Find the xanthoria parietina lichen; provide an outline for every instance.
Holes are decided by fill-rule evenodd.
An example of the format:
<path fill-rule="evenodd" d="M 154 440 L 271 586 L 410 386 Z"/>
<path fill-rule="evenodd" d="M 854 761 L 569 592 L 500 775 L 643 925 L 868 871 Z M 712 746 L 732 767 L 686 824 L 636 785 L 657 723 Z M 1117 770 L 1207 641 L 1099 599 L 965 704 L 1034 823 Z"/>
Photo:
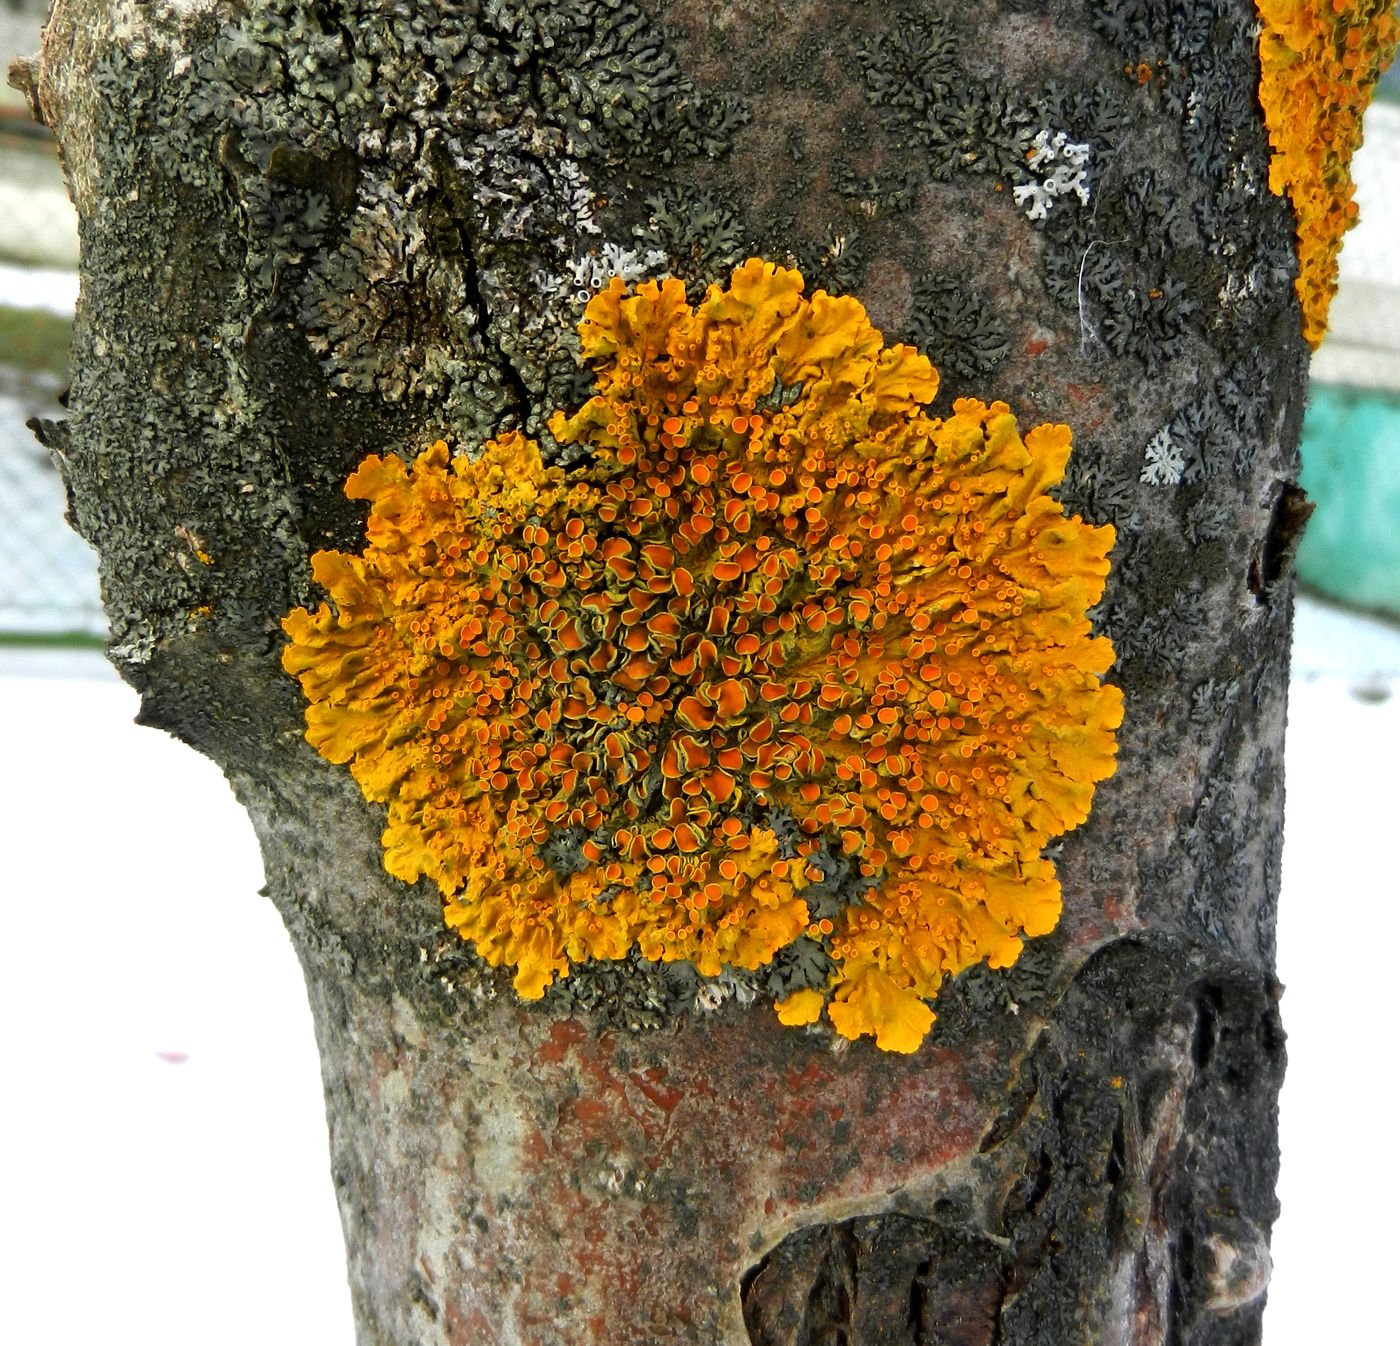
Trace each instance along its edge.
<path fill-rule="evenodd" d="M 1349 162 L 1362 140 L 1362 118 L 1377 80 L 1394 58 L 1400 29 L 1392 0 L 1255 0 L 1262 26 L 1259 41 L 1261 75 L 1259 94 L 1272 149 L 1269 179 L 1272 192 L 1289 197 L 1296 215 L 1299 268 L 1296 289 L 1302 307 L 1305 339 L 1315 348 L 1325 335 L 1330 302 L 1336 290 L 1342 236 L 1357 220 Z"/>
<path fill-rule="evenodd" d="M 774 1008 L 787 1025 L 828 1018 L 838 1033 L 909 1053 L 926 1037 L 941 980 L 979 961 L 1003 968 L 1060 916 L 1060 887 L 1045 844 L 1087 818 L 1096 784 L 1113 773 L 1122 694 L 1103 680 L 1114 654 L 1086 616 L 1103 591 L 1114 530 L 1067 517 L 1051 493 L 1071 452 L 1068 427 L 1042 424 L 1022 436 L 1006 404 L 963 399 L 944 420 L 927 415 L 939 376 L 910 346 L 886 346 L 855 298 L 804 292 L 799 274 L 753 258 L 692 308 L 680 280 L 611 285 L 588 304 L 579 332 L 596 395 L 549 422 L 555 440 L 587 449 L 586 467 L 546 466 L 536 442 L 508 431 L 471 459 L 436 443 L 413 462 L 371 456 L 347 481 L 347 493 L 372 505 L 362 553 L 318 552 L 312 570 L 331 602 L 289 614 L 284 662 L 307 694 L 307 738 L 329 761 L 348 764 L 367 798 L 387 805 L 384 865 L 404 882 L 429 876 L 443 892 L 446 921 L 531 999 L 583 960 L 689 960 L 704 977 L 774 965 L 800 949 L 808 983 L 788 987 Z"/>

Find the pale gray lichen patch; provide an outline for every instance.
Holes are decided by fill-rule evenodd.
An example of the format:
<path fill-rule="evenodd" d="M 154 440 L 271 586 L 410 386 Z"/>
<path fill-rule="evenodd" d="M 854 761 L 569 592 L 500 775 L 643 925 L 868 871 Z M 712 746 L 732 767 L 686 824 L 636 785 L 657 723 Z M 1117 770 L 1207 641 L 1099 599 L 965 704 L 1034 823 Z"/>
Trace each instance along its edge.
<path fill-rule="evenodd" d="M 1147 445 L 1140 479 L 1144 482 L 1156 485 L 1175 485 L 1180 482 L 1186 467 L 1185 447 L 1172 438 L 1170 427 L 1162 427 Z"/>
<path fill-rule="evenodd" d="M 667 264 L 667 257 L 658 249 L 632 249 L 610 242 L 603 242 L 576 256 L 572 264 L 573 300 L 581 308 L 595 295 L 607 287 L 611 279 L 615 277 L 630 285 L 642 279 L 662 273 Z"/>
<path fill-rule="evenodd" d="M 1088 166 L 1091 149 L 1090 144 L 1073 141 L 1062 131 L 1042 129 L 1035 137 L 1027 154 L 1027 167 L 1033 175 L 1032 180 L 1013 188 L 1013 197 L 1025 210 L 1028 220 L 1044 219 L 1058 198 L 1074 195 L 1082 206 L 1089 206 Z"/>
<path fill-rule="evenodd" d="M 230 13 L 178 81 L 185 116 L 224 145 L 223 159 L 247 220 L 255 283 L 270 310 L 296 318 L 335 387 L 430 409 L 431 428 L 469 447 L 514 423 L 539 434 L 545 414 L 577 388 L 576 327 L 591 257 L 620 255 L 634 278 L 663 269 L 659 245 L 606 236 L 603 190 L 596 181 L 646 148 L 663 164 L 724 153 L 748 110 L 734 95 L 705 96 L 685 77 L 659 28 L 633 0 L 573 0 L 546 8 L 492 0 L 480 5 L 407 7 L 388 0 L 349 0 L 327 7 L 268 0 Z M 289 151 L 330 164 L 351 157 L 351 199 L 335 205 L 313 186 L 277 181 L 270 165 Z"/>

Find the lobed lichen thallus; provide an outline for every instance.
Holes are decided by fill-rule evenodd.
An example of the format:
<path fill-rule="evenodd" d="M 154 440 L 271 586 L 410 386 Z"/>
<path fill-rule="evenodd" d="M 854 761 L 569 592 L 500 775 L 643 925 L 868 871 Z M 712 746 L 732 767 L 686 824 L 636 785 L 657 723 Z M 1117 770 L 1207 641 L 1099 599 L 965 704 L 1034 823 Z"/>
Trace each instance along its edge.
<path fill-rule="evenodd" d="M 1112 775 L 1122 694 L 1103 680 L 1114 653 L 1085 615 L 1102 594 L 1114 532 L 1067 516 L 1047 491 L 1061 479 L 1071 446 L 1068 427 L 1042 424 L 1022 437 L 1006 405 L 962 399 L 945 420 L 925 414 L 939 377 L 923 354 L 884 343 L 855 298 L 803 293 L 799 274 L 753 258 L 691 308 L 680 280 L 611 285 L 588 304 L 579 332 L 597 391 L 577 412 L 551 418 L 554 439 L 589 450 L 581 468 L 546 467 L 537 444 L 511 430 L 472 460 L 436 443 L 414 461 L 370 456 L 347 481 L 347 495 L 372 502 L 363 553 L 318 552 L 312 570 L 332 602 L 287 616 L 284 663 L 307 695 L 307 738 L 330 762 L 347 763 L 367 798 L 388 805 L 384 865 L 399 880 L 432 879 L 444 894 L 446 920 L 530 1000 L 582 960 L 689 960 L 703 976 L 763 967 L 801 941 L 820 948 L 821 979 L 776 1001 L 783 1024 L 812 1024 L 825 1012 L 837 1033 L 909 1053 L 926 1037 L 941 980 L 981 960 L 1002 968 L 1059 919 L 1060 889 L 1045 843 L 1086 819 L 1096 783 Z M 858 896 L 826 914 L 810 896 L 837 857 L 861 874 Z"/>
<path fill-rule="evenodd" d="M 1261 73 L 1259 95 L 1272 150 L 1268 182 L 1273 193 L 1288 196 L 1296 214 L 1299 273 L 1294 284 L 1302 310 L 1304 337 L 1316 349 L 1326 332 L 1328 311 L 1338 283 L 1338 259 L 1344 233 L 1356 223 L 1357 210 L 1348 164 L 1362 140 L 1362 120 L 1374 85 L 1394 58 L 1400 34 L 1392 0 L 1255 0 L 1261 23 L 1259 43 Z"/>

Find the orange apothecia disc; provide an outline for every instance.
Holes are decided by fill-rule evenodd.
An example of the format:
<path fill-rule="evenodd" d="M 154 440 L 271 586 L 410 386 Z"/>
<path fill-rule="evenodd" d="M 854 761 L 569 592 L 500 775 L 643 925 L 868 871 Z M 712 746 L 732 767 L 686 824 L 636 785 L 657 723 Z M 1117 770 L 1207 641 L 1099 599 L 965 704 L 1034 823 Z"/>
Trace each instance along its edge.
<path fill-rule="evenodd" d="M 288 615 L 284 665 L 307 694 L 307 739 L 330 761 L 347 764 L 369 800 L 386 803 L 385 868 L 406 882 L 428 875 L 444 892 L 446 921 L 531 999 L 584 959 L 688 960 L 705 976 L 768 966 L 804 948 L 823 973 L 777 1001 L 783 1023 L 813 1023 L 825 1010 L 837 1032 L 907 1053 L 925 1038 L 942 977 L 982 960 L 1004 967 L 1059 918 L 1060 889 L 1045 843 L 1086 819 L 1096 783 L 1112 774 L 1122 694 L 1102 681 L 1114 653 L 1085 615 L 1102 594 L 1114 530 L 1067 517 L 1051 495 L 1071 451 L 1068 427 L 1042 424 L 1022 438 L 1005 404 L 960 400 L 946 421 L 924 414 L 939 381 L 927 358 L 905 345 L 886 347 L 855 298 L 803 293 L 799 274 L 754 258 L 691 308 L 680 280 L 612 285 L 588 304 L 579 332 L 597 395 L 549 426 L 559 444 L 587 446 L 586 467 L 545 467 L 537 444 L 512 430 L 471 460 L 437 443 L 412 462 L 370 456 L 347 481 L 347 495 L 372 502 L 363 553 L 318 552 L 312 570 L 332 602 Z"/>

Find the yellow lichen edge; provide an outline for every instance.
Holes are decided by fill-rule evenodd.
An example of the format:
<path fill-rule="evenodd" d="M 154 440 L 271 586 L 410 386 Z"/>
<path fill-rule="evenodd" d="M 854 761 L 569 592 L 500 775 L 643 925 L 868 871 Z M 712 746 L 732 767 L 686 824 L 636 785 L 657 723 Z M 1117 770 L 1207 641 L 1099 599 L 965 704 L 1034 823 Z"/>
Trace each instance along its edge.
<path fill-rule="evenodd" d="M 962 399 L 946 421 L 925 414 L 939 381 L 927 358 L 905 345 L 886 347 L 855 298 L 803 293 L 799 274 L 751 259 L 692 309 L 679 280 L 611 286 L 590 301 L 579 331 L 597 395 L 549 425 L 559 443 L 587 446 L 592 465 L 568 473 L 544 466 L 538 445 L 512 430 L 471 461 L 438 442 L 412 462 L 370 456 L 348 480 L 347 495 L 372 502 L 363 554 L 316 553 L 312 571 L 333 602 L 287 616 L 284 664 L 307 695 L 307 738 L 330 762 L 347 763 L 368 800 L 386 803 L 385 868 L 406 882 L 428 875 L 446 896 L 446 920 L 492 964 L 513 966 L 518 994 L 532 999 L 583 959 L 690 960 L 704 976 L 764 966 L 802 937 L 819 943 L 833 961 L 829 986 L 795 991 L 775 1007 L 784 1024 L 811 1024 L 825 1010 L 838 1033 L 909 1053 L 926 1037 L 941 979 L 981 960 L 1002 968 L 1059 919 L 1060 889 L 1045 843 L 1086 819 L 1096 783 L 1112 775 L 1122 694 L 1102 681 L 1114 653 L 1085 615 L 1102 594 L 1114 530 L 1067 517 L 1047 490 L 1061 480 L 1071 446 L 1068 427 L 1043 424 L 1022 437 L 1006 405 Z M 878 885 L 820 920 L 803 895 L 820 855 L 844 858 Z"/>
<path fill-rule="evenodd" d="M 1399 31 L 1391 0 L 1255 0 L 1260 20 L 1261 102 L 1273 152 L 1270 164 L 1270 189 L 1276 194 L 1289 196 L 1297 218 L 1299 269 L 1296 288 L 1302 309 L 1305 338 L 1315 349 L 1326 333 L 1328 308 L 1336 288 L 1342 234 L 1355 223 L 1356 209 L 1348 164 L 1362 140 L 1362 118 L 1375 83 L 1394 58 Z"/>

